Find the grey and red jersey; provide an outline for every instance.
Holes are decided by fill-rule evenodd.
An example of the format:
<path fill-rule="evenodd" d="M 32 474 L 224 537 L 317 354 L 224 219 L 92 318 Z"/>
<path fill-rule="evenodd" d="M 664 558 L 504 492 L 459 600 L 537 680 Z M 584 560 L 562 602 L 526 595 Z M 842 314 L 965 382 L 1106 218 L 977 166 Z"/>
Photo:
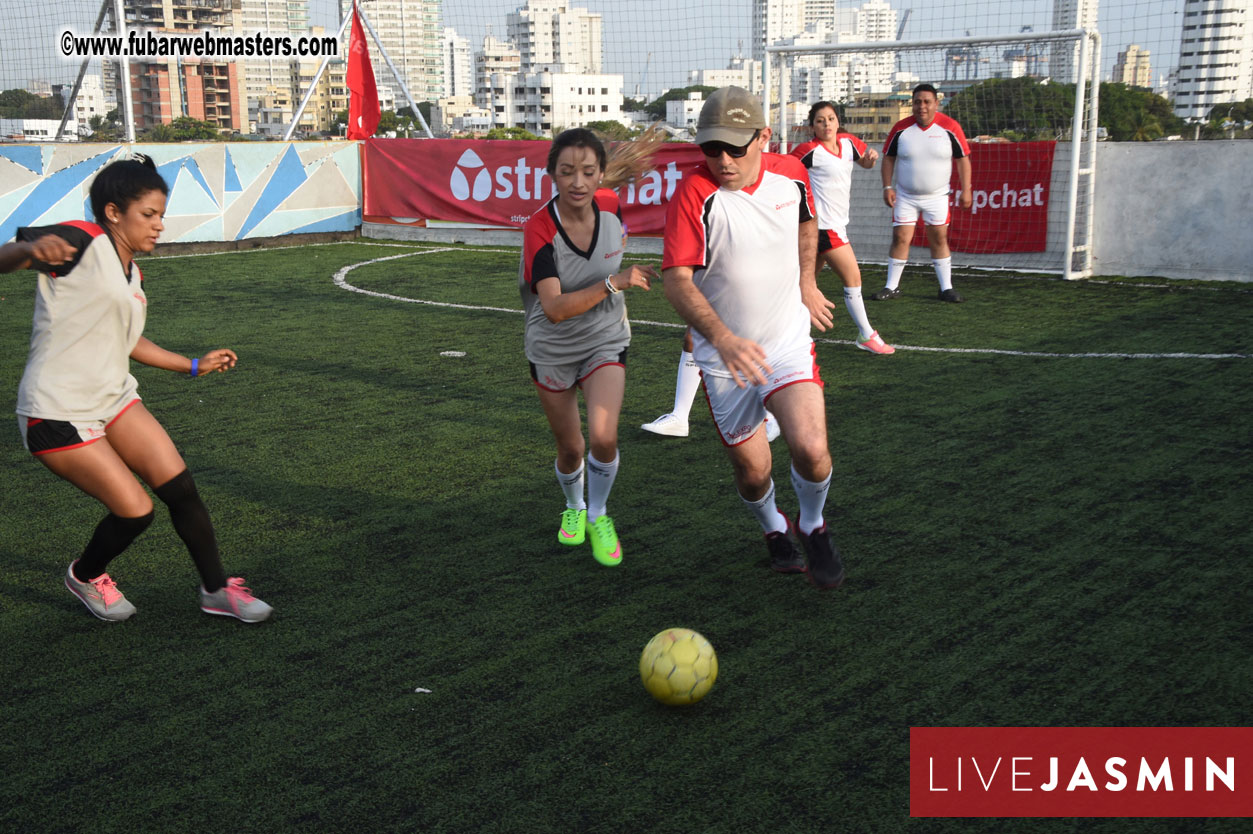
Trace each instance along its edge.
<path fill-rule="evenodd" d="M 960 123 L 938 112 L 929 126 L 922 128 L 913 116 L 901 120 L 894 125 L 884 143 L 884 155 L 896 158 L 895 175 L 897 190 L 919 198 L 942 196 L 949 194 L 954 159 L 970 156 L 970 149 Z"/>
<path fill-rule="evenodd" d="M 849 219 L 849 206 L 854 163 L 865 156 L 867 149 L 864 142 L 850 133 L 837 133 L 834 152 L 830 150 L 820 141 L 814 140 L 801 144 L 791 151 L 808 170 L 821 229 L 840 231 L 843 238 Z"/>
<path fill-rule="evenodd" d="M 77 250 L 69 262 L 55 266 L 35 261 L 30 267 L 39 271 L 29 355 L 18 392 L 17 413 L 29 417 L 67 421 L 104 420 L 137 396 L 137 382 L 129 372 L 130 354 L 143 333 L 147 302 L 140 268 L 132 262 L 132 275 L 124 270 L 114 244 L 100 226 L 79 220 L 51 226 L 19 228 L 16 237 L 20 241 L 33 241 L 50 234 L 61 237 Z"/>
<path fill-rule="evenodd" d="M 537 294 L 537 283 L 551 279 L 559 280 L 562 293 L 569 293 L 604 282 L 607 277 L 619 271 L 625 248 L 625 233 L 616 192 L 600 188 L 593 197 L 595 228 L 589 250 L 581 250 L 571 241 L 562 225 L 555 197 L 534 214 L 524 227 L 524 242 L 519 274 L 519 288 L 525 311 L 525 352 L 528 360 L 538 365 L 564 365 L 578 362 L 603 349 L 623 350 L 629 345 L 630 333 L 624 293 L 612 294 L 586 312 L 558 323 L 551 322 L 544 313 Z"/>
<path fill-rule="evenodd" d="M 737 336 L 757 342 L 769 357 L 786 354 L 810 339 L 810 317 L 800 295 L 799 225 L 816 217 L 809 177 L 802 163 L 793 157 L 763 152 L 758 181 L 736 191 L 726 190 L 702 164 L 685 175 L 667 209 L 664 236 L 663 269 L 680 266 L 693 268 L 693 281 L 722 321 Z M 703 373 L 730 377 L 715 347 L 693 328 L 693 357 Z"/>

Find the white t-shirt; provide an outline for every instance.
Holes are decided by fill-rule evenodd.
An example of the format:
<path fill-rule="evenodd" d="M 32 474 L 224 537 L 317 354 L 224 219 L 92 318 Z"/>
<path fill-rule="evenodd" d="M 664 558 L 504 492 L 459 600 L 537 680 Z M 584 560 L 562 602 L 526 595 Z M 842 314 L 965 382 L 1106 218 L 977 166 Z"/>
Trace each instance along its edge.
<path fill-rule="evenodd" d="M 943 114 L 937 113 L 931 124 L 924 130 L 911 115 L 894 125 L 885 142 L 883 155 L 896 157 L 895 174 L 897 190 L 915 197 L 931 197 L 949 194 L 954 160 L 970 155 L 969 146 L 959 123 Z"/>
<path fill-rule="evenodd" d="M 104 420 L 116 414 L 121 406 L 137 397 L 137 382 L 129 372 L 130 354 L 144 331 L 147 301 L 138 264 L 132 263 L 132 276 L 125 273 L 113 242 L 99 226 L 80 220 L 51 226 L 18 228 L 17 240 L 33 241 L 51 233 L 64 239 L 77 249 L 72 261 L 56 266 L 33 261 L 32 267 L 40 272 L 34 311 L 30 352 L 19 388 L 16 412 L 23 416 L 66 421 Z"/>
<path fill-rule="evenodd" d="M 686 174 L 667 208 L 662 269 L 678 266 L 693 267 L 693 281 L 725 325 L 737 336 L 757 342 L 769 357 L 784 354 L 810 341 L 810 316 L 800 296 L 799 224 L 816 218 L 810 182 L 805 168 L 795 157 L 764 153 L 758 181 L 735 192 L 722 188 L 703 165 Z M 714 346 L 693 329 L 693 358 L 704 374 L 730 376 Z"/>

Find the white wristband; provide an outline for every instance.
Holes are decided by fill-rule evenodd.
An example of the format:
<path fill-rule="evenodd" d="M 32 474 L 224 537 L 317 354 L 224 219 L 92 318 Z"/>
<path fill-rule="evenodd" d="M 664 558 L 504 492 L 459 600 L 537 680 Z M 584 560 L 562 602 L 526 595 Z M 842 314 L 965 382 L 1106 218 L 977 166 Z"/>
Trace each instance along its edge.
<path fill-rule="evenodd" d="M 606 288 L 611 295 L 616 294 L 621 291 L 613 285 L 612 282 L 613 275 L 611 274 L 606 276 L 605 280 L 605 284 Z"/>
<path fill-rule="evenodd" d="M 896 188 L 895 187 L 891 185 L 886 185 L 888 186 L 884 186 L 884 190 L 893 190 Z"/>

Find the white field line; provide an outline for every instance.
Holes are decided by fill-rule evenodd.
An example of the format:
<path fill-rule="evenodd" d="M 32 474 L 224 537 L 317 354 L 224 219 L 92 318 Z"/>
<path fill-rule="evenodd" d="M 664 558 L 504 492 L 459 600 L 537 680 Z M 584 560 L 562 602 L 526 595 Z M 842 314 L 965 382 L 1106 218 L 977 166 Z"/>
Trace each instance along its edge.
<path fill-rule="evenodd" d="M 1250 358 L 1249 354 L 1231 353 L 1197 354 L 1189 353 L 1067 353 L 968 348 L 944 348 L 895 344 L 897 350 L 938 353 L 996 355 L 1043 358 L 1108 359 L 1241 359 Z M 448 308 L 522 314 L 520 309 L 431 301 L 363 289 L 350 284 L 345 280 L 348 273 L 357 268 L 420 254 L 430 254 L 448 251 L 467 251 L 460 247 L 441 247 L 407 252 L 348 265 L 337 271 L 333 277 L 334 284 L 349 291 L 389 300 Z M 650 326 L 683 329 L 682 324 L 636 319 L 630 319 L 632 325 Z M 855 345 L 854 340 L 816 338 L 817 342 L 826 344 Z M 471 251 L 511 252 L 512 250 L 480 250 Z"/>

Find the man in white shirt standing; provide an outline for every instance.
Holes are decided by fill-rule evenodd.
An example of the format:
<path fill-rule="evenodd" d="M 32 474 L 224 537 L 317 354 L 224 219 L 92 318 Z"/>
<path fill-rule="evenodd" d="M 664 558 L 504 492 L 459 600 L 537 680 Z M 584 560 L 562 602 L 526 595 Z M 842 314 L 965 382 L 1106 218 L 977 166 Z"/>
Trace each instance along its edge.
<path fill-rule="evenodd" d="M 738 494 L 763 528 L 773 570 L 783 573 L 805 572 L 818 588 L 838 588 L 845 573 L 823 514 L 832 474 L 823 393 L 810 327 L 829 328 L 833 304 L 818 289 L 816 280 L 817 220 L 807 169 L 794 157 L 765 153 L 771 135 L 758 100 L 742 87 L 725 87 L 713 92 L 702 108 L 695 136 L 707 163 L 685 176 L 667 210 L 662 270 L 666 297 L 691 328 L 694 356 L 720 438 L 732 462 Z M 776 507 L 770 446 L 763 427 L 767 405 L 777 418 L 791 455 L 791 478 L 800 506 L 795 524 Z M 804 548 L 804 560 L 791 542 L 794 531 Z"/>
<path fill-rule="evenodd" d="M 959 123 L 939 112 L 937 91 L 931 84 L 921 84 L 913 89 L 912 114 L 894 125 L 884 145 L 882 173 L 884 202 L 893 210 L 893 240 L 890 250 L 886 288 L 869 296 L 874 301 L 900 298 L 899 283 L 908 259 L 910 245 L 918 219 L 922 217 L 934 268 L 939 282 L 939 300 L 958 304 L 964 299 L 952 287 L 950 250 L 948 240 L 950 180 L 954 164 L 960 181 L 959 208 L 970 209 L 973 201 L 971 178 L 970 148 Z"/>

